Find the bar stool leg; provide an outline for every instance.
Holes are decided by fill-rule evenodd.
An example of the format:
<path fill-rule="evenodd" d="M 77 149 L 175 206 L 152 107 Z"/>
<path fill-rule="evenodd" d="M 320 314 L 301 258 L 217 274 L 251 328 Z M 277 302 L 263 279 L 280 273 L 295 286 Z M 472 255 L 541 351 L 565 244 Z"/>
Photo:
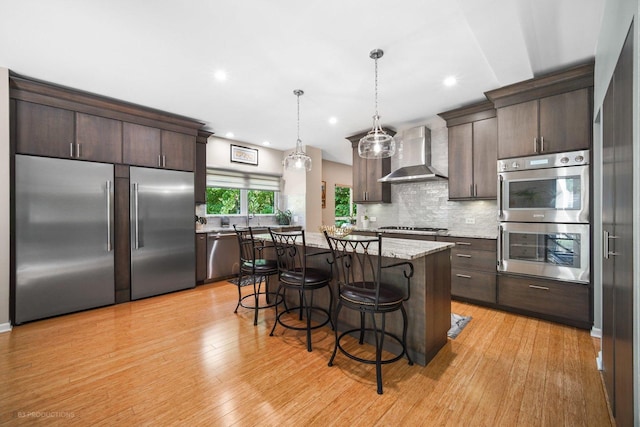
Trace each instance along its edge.
<path fill-rule="evenodd" d="M 338 316 L 340 311 L 342 307 L 342 301 L 339 301 L 337 305 L 334 317 L 334 334 L 335 338 L 334 349 L 331 357 L 328 363 L 328 366 L 333 366 L 333 362 L 337 353 L 338 347 Z"/>

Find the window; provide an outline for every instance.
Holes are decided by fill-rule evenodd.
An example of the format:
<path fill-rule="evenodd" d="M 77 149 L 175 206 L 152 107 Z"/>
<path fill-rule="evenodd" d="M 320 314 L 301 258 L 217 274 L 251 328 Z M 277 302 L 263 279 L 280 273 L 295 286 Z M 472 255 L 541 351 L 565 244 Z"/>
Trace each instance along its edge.
<path fill-rule="evenodd" d="M 335 188 L 335 225 L 339 227 L 343 226 L 345 224 L 352 224 L 352 219 L 356 214 L 356 204 L 352 202 L 352 187 L 336 185 Z"/>
<path fill-rule="evenodd" d="M 267 175 L 244 173 L 222 170 L 208 170 L 207 177 L 207 215 L 244 215 L 248 214 L 267 215 L 275 214 L 280 185 L 280 177 Z"/>

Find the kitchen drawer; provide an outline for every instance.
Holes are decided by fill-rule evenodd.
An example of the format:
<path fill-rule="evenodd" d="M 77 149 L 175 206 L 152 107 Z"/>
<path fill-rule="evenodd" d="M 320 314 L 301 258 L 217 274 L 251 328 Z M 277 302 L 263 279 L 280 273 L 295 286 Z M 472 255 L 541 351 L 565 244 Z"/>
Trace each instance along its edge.
<path fill-rule="evenodd" d="M 457 248 L 463 248 L 496 252 L 497 248 L 496 241 L 495 239 L 471 238 L 456 237 L 444 236 L 437 236 L 437 240 L 439 241 L 455 243 Z"/>
<path fill-rule="evenodd" d="M 583 322 L 588 323 L 590 319 L 589 290 L 588 285 L 511 276 L 501 275 L 498 278 L 498 304 L 505 306 L 572 320 L 576 322 Z"/>
<path fill-rule="evenodd" d="M 414 240 L 433 241 L 437 240 L 435 235 L 418 234 L 416 232 L 415 234 L 403 233 L 391 233 L 385 232 L 381 234 L 385 238 L 392 238 L 405 239 Z"/>
<path fill-rule="evenodd" d="M 461 247 L 455 246 L 451 251 L 451 262 L 452 268 L 465 269 L 473 269 L 496 273 L 496 266 L 497 258 L 495 252 L 476 250 L 471 250 L 466 247 Z"/>
<path fill-rule="evenodd" d="M 496 277 L 495 273 L 491 273 L 452 268 L 451 281 L 451 295 L 490 303 L 496 303 Z"/>

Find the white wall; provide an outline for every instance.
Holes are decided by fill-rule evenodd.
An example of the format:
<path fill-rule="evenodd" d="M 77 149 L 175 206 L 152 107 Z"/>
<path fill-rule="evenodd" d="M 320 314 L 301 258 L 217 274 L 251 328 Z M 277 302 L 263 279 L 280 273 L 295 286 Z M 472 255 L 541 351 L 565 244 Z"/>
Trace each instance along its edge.
<path fill-rule="evenodd" d="M 9 263 L 10 249 L 10 147 L 9 122 L 9 76 L 7 68 L 0 67 L 0 202 L 0 246 L 0 332 L 10 331 L 9 306 L 10 262 Z"/>
<path fill-rule="evenodd" d="M 322 211 L 322 224 L 327 225 L 333 225 L 335 222 L 335 186 L 338 185 L 348 187 L 352 187 L 352 167 L 348 165 L 325 160 L 322 163 L 322 179 L 326 184 L 326 207 Z"/>
<path fill-rule="evenodd" d="M 636 213 L 633 226 L 633 238 L 635 251 L 633 284 L 634 312 L 634 360 L 635 426 L 640 425 L 640 284 L 640 216 L 640 180 L 640 129 L 638 115 L 640 111 L 640 74 L 638 65 L 640 49 L 639 31 L 640 24 L 638 20 L 640 3 L 636 0 L 608 0 L 605 8 L 601 31 L 599 35 L 596 55 L 594 85 L 594 118 L 601 109 L 605 95 L 630 25 L 634 21 L 634 60 L 633 83 L 634 87 L 633 100 L 633 142 L 634 184 L 633 207 Z M 597 265 L 601 257 L 601 244 L 602 225 L 600 219 L 594 226 L 594 255 Z M 594 143 L 594 159 L 601 159 L 602 147 L 602 137 L 596 136 Z M 600 184 L 602 180 L 600 168 L 594 168 L 594 180 Z M 601 274 L 594 278 L 599 297 L 602 284 Z M 601 299 L 596 299 L 593 304 L 598 306 L 598 315 L 601 316 Z M 602 193 L 600 192 L 594 196 L 601 202 Z M 600 126 L 595 126 L 594 132 L 600 132 Z M 601 324 L 600 318 L 597 324 Z"/>
<path fill-rule="evenodd" d="M 246 143 L 234 141 L 212 135 L 209 137 L 207 145 L 207 168 L 216 168 L 274 175 L 282 175 L 282 161 L 283 151 L 272 149 L 262 146 L 253 145 Z M 241 164 L 242 163 L 234 163 L 230 161 L 230 148 L 231 144 L 258 150 L 258 166 Z"/>

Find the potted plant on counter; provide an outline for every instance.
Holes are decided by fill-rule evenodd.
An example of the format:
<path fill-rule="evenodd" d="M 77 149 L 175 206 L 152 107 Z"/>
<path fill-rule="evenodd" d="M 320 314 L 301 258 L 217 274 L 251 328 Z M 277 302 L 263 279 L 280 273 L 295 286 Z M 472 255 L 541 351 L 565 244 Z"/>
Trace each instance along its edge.
<path fill-rule="evenodd" d="M 282 211 L 278 209 L 275 215 L 277 223 L 280 225 L 289 225 L 291 221 L 292 214 L 293 213 L 289 210 Z"/>

